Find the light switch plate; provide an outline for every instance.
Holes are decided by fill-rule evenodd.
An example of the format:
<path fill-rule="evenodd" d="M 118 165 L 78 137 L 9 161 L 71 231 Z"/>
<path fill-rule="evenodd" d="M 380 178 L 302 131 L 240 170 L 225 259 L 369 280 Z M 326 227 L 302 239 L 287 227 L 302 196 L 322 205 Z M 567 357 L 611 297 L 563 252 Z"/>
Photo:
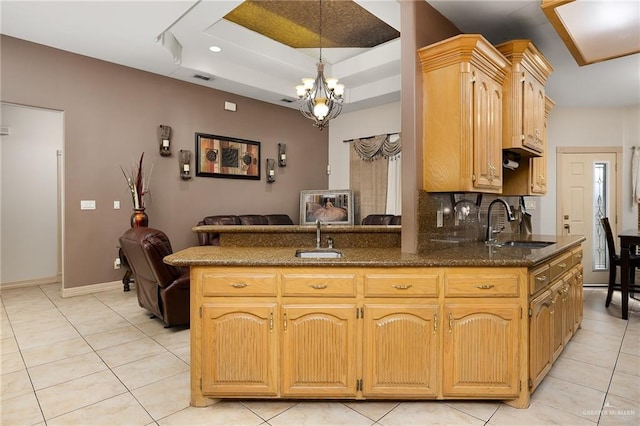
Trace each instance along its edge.
<path fill-rule="evenodd" d="M 120 201 L 117 201 L 117 200 L 113 202 L 113 209 L 120 209 Z"/>
<path fill-rule="evenodd" d="M 81 200 L 81 210 L 95 210 L 96 208 L 96 201 L 94 200 Z"/>

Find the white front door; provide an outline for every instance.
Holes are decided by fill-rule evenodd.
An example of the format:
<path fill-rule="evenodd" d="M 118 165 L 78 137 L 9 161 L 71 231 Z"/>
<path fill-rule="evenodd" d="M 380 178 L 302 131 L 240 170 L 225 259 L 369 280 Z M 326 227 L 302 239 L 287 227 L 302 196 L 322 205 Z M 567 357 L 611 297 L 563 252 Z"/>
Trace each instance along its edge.
<path fill-rule="evenodd" d="M 617 184 L 618 180 L 616 163 L 617 159 L 616 151 L 612 148 L 611 152 L 559 152 L 558 157 L 559 172 L 558 177 L 558 208 L 557 233 L 563 235 L 582 235 L 586 237 L 583 247 L 584 284 L 608 284 L 608 264 L 604 232 L 599 224 L 599 217 L 609 217 L 614 235 L 617 239 Z"/>

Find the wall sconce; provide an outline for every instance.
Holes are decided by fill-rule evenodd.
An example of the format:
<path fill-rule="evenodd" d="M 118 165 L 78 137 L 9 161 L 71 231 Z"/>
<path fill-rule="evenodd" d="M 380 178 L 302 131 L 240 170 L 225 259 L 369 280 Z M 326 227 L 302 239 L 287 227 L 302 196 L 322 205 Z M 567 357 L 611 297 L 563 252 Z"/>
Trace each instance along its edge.
<path fill-rule="evenodd" d="M 280 143 L 278 145 L 278 164 L 281 168 L 286 166 L 286 144 Z"/>
<path fill-rule="evenodd" d="M 187 180 L 191 179 L 190 165 L 191 155 L 191 150 L 180 150 L 180 162 L 179 160 L 180 168 L 180 176 L 183 180 Z"/>
<path fill-rule="evenodd" d="M 171 132 L 171 127 L 164 125 L 160 125 L 160 148 L 159 148 L 161 156 L 170 156 L 171 154 L 170 138 Z"/>
<path fill-rule="evenodd" d="M 275 182 L 275 159 L 267 159 L 266 162 L 266 178 L 268 183 L 272 183 Z"/>

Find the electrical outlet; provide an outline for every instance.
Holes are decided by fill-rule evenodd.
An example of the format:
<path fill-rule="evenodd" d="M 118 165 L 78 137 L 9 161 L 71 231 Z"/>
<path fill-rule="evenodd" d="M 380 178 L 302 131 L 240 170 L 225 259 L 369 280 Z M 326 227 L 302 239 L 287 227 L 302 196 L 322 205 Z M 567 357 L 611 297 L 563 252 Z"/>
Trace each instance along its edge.
<path fill-rule="evenodd" d="M 525 206 L 526 210 L 536 210 L 536 202 L 533 200 L 528 200 L 526 201 L 525 202 Z"/>
<path fill-rule="evenodd" d="M 114 259 L 114 269 L 116 269 L 116 270 L 121 268 L 121 261 L 119 257 Z"/>
<path fill-rule="evenodd" d="M 116 210 L 120 209 L 120 201 L 113 201 L 113 209 L 117 209 Z"/>
<path fill-rule="evenodd" d="M 443 210 L 438 210 L 437 213 L 437 226 L 438 228 L 443 227 Z"/>
<path fill-rule="evenodd" d="M 94 200 L 81 200 L 80 205 L 81 203 L 81 210 L 95 210 L 96 208 L 96 201 Z"/>

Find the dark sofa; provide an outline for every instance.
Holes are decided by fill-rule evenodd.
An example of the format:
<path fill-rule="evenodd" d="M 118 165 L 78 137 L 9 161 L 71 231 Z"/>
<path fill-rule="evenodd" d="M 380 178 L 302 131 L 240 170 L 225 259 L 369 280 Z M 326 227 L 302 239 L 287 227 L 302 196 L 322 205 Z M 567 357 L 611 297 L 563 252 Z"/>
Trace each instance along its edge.
<path fill-rule="evenodd" d="M 207 216 L 202 221 L 198 222 L 197 226 L 208 225 L 294 225 L 293 221 L 287 214 L 279 214 L 259 215 L 252 214 L 248 215 L 221 215 Z M 205 233 L 197 232 L 198 240 L 200 245 L 219 245 L 219 233 Z"/>

